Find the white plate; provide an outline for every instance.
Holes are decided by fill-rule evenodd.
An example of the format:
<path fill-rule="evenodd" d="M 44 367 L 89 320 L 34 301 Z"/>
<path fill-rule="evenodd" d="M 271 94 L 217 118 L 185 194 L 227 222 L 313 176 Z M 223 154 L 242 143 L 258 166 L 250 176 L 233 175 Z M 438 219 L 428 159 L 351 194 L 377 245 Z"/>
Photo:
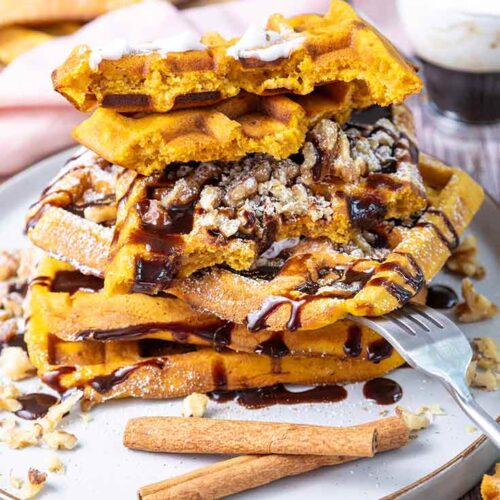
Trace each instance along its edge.
<path fill-rule="evenodd" d="M 423 405 L 439 403 L 446 412 L 446 416 L 435 417 L 433 424 L 404 449 L 365 460 L 317 471 L 301 476 L 282 480 L 243 494 L 237 498 L 295 499 L 340 497 L 345 500 L 385 498 L 421 498 L 425 495 L 442 500 L 455 499 L 473 486 L 498 455 L 491 444 L 481 440 L 479 432 L 469 433 L 465 427 L 470 423 L 444 389 L 437 383 L 412 369 L 400 369 L 389 375 L 403 387 L 404 394 L 399 404 L 413 410 Z M 42 498 L 86 499 L 135 498 L 138 487 L 186 472 L 221 458 L 186 455 L 162 455 L 126 450 L 121 443 L 123 429 L 127 418 L 145 415 L 180 415 L 180 401 L 129 401 L 110 402 L 92 411 L 93 422 L 86 424 L 76 415 L 68 418 L 65 426 L 79 437 L 79 444 L 75 451 L 58 453 L 68 468 L 65 477 L 51 474 Z M 360 383 L 347 386 L 349 397 L 340 403 L 272 407 L 259 410 L 247 410 L 235 404 L 209 404 L 209 416 L 217 418 L 233 418 L 311 423 L 329 425 L 351 425 L 379 418 L 382 410 L 393 410 L 394 406 L 378 406 L 363 399 Z M 45 160 L 9 181 L 0 188 L 0 247 L 15 249 L 27 244 L 22 232 L 24 214 L 29 204 L 36 200 L 43 188 L 71 153 L 66 151 Z M 500 213 L 491 200 L 486 201 L 470 230 L 480 241 L 480 260 L 487 266 L 488 276 L 477 287 L 500 304 L 499 277 L 495 249 L 500 247 L 498 220 Z M 44 449 L 30 448 L 19 451 L 0 448 L 0 488 L 9 489 L 8 476 L 11 468 L 15 475 L 25 475 L 28 467 L 46 468 L 46 460 L 52 452 Z M 500 318 L 462 327 L 469 336 L 500 336 Z M 476 398 L 494 416 L 500 415 L 500 399 L 497 393 L 475 391 Z M 449 284 L 458 292 L 460 280 L 442 273 L 434 282 Z M 22 384 L 26 388 L 38 388 L 39 382 L 29 381 Z"/>

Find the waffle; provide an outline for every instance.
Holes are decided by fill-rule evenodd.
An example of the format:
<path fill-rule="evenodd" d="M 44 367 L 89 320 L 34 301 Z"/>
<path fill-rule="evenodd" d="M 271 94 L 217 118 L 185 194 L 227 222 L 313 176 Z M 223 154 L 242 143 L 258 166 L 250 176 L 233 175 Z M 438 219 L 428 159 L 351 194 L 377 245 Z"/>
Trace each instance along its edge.
<path fill-rule="evenodd" d="M 176 164 L 148 177 L 137 176 L 120 208 L 111 254 L 112 258 L 106 272 L 106 288 L 112 293 L 146 292 L 153 293 L 169 287 L 172 279 L 186 277 L 199 270 L 220 265 L 239 271 L 247 271 L 257 266 L 259 260 L 274 252 L 283 239 L 289 247 L 300 238 L 326 238 L 332 243 L 346 244 L 368 232 L 371 238 L 385 238 L 384 232 L 390 218 L 405 219 L 425 210 L 427 201 L 417 164 L 418 151 L 389 109 L 379 109 L 383 117 L 369 117 L 368 112 L 354 114 L 342 130 L 338 124 L 329 120 L 321 120 L 308 134 L 307 139 L 298 156 L 282 160 L 259 154 L 246 157 L 237 163 L 213 162 L 194 165 Z M 367 124 L 368 118 L 375 118 L 374 123 Z"/>
<path fill-rule="evenodd" d="M 0 25 L 18 24 L 35 25 L 65 21 L 83 21 L 92 19 L 111 10 L 135 3 L 141 0 L 72 0 L 69 2 L 65 0 L 0 0 Z"/>
<path fill-rule="evenodd" d="M 348 117 L 353 107 L 352 93 L 354 86 L 340 82 L 322 88 L 309 95 L 297 97 L 295 103 L 290 97 L 282 96 L 261 97 L 244 93 L 211 107 L 174 111 L 170 113 L 126 116 L 110 109 L 100 108 L 74 129 L 73 136 L 77 141 L 113 163 L 149 175 L 174 162 L 226 160 L 235 161 L 249 153 L 266 153 L 278 159 L 285 158 L 299 150 L 303 143 L 307 129 L 322 118 L 334 118 L 341 123 Z"/>
<path fill-rule="evenodd" d="M 107 262 L 116 214 L 116 191 L 119 187 L 119 183 L 126 185 L 132 173 L 112 165 L 86 150 L 82 149 L 73 158 L 69 159 L 66 165 L 48 187 L 43 191 L 39 201 L 30 207 L 27 216 L 26 232 L 34 244 L 56 257 L 72 263 L 84 272 L 97 275 L 102 274 Z"/>
<path fill-rule="evenodd" d="M 20 55 L 25 52 L 54 38 L 50 35 L 41 31 L 20 27 L 13 26 L 15 27 L 0 27 L 0 63 L 7 65 Z"/>
<path fill-rule="evenodd" d="M 170 292 L 195 307 L 211 311 L 221 318 L 248 325 L 249 329 L 256 331 L 265 328 L 273 330 L 317 329 L 343 318 L 349 314 L 357 316 L 376 316 L 386 314 L 407 302 L 441 269 L 453 249 L 458 245 L 459 238 L 480 206 L 484 195 L 482 189 L 464 171 L 446 165 L 421 154 L 420 169 L 423 176 L 430 202 L 429 208 L 417 219 L 396 222 L 390 230 L 385 255 L 373 256 L 373 247 L 367 241 L 353 246 L 336 246 L 324 240 L 306 240 L 296 247 L 288 259 L 277 268 L 277 272 L 260 279 L 225 269 L 213 268 L 181 280 L 177 280 L 168 288 Z"/>
<path fill-rule="evenodd" d="M 25 337 L 30 357 L 43 381 L 60 392 L 76 387 L 83 389 L 87 399 L 94 402 L 102 402 L 109 399 L 128 397 L 155 398 L 170 398 L 186 396 L 194 392 L 208 392 L 219 389 L 228 390 L 269 386 L 278 383 L 307 384 L 328 384 L 363 380 L 379 376 L 401 365 L 402 360 L 394 351 L 388 356 L 376 363 L 344 355 L 340 357 L 300 357 L 292 356 L 276 357 L 223 350 L 219 353 L 213 348 L 179 344 L 156 338 L 149 339 L 97 342 L 67 342 L 52 334 L 51 316 L 38 314 L 36 307 L 29 322 Z"/>
<path fill-rule="evenodd" d="M 43 318 L 50 327 L 50 334 L 68 342 L 95 341 L 124 341 L 148 339 L 211 347 L 217 351 L 228 349 L 240 352 L 257 353 L 277 358 L 289 355 L 308 357 L 332 357 L 342 360 L 346 355 L 361 360 L 379 362 L 392 354 L 392 349 L 388 343 L 371 330 L 348 321 L 342 321 L 317 331 L 299 332 L 249 332 L 245 326 L 229 323 L 207 313 L 197 312 L 177 298 L 170 296 L 156 297 L 140 294 L 105 296 L 102 290 L 104 280 L 81 274 L 69 265 L 47 257 L 40 263 L 31 286 L 29 307 L 32 318 Z"/>
<path fill-rule="evenodd" d="M 385 38 L 358 16 L 348 4 L 339 0 L 332 0 L 329 12 L 325 16 L 303 15 L 286 19 L 280 15 L 274 15 L 268 21 L 266 31 L 254 26 L 240 39 L 228 41 L 216 34 L 207 34 L 202 39 L 204 46 L 194 39 L 161 40 L 135 46 L 113 44 L 101 50 L 92 51 L 88 46 L 76 47 L 63 65 L 53 73 L 54 87 L 79 110 L 88 111 L 98 106 L 107 107 L 122 112 L 165 112 L 175 108 L 209 105 L 234 96 L 242 90 L 259 95 L 286 93 L 308 94 L 317 86 L 338 81 L 354 82 L 356 107 L 364 107 L 374 104 L 384 105 L 400 102 L 407 96 L 420 90 L 422 85 L 414 70 Z"/>

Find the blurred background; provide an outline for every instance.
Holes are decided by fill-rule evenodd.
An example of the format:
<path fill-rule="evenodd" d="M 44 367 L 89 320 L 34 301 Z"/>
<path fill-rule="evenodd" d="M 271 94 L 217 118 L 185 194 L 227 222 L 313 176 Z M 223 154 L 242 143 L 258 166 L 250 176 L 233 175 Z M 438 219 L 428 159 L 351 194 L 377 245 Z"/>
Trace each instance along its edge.
<path fill-rule="evenodd" d="M 328 0 L 154 0 L 0 0 L 0 140 L 2 144 L 2 159 L 0 163 L 0 179 L 4 179 L 40 159 L 72 144 L 70 129 L 84 117 L 52 90 L 50 75 L 52 70 L 64 60 L 73 46 L 82 43 L 99 46 L 116 37 L 125 37 L 133 41 L 145 41 L 189 30 L 199 34 L 215 29 L 228 38 L 242 33 L 249 23 L 277 11 L 293 14 L 303 12 L 326 12 Z M 426 83 L 425 93 L 410 99 L 409 103 L 414 112 L 421 149 L 467 170 L 485 186 L 490 195 L 498 201 L 500 194 L 500 0 L 351 0 L 361 15 L 371 22 L 419 67 Z"/>

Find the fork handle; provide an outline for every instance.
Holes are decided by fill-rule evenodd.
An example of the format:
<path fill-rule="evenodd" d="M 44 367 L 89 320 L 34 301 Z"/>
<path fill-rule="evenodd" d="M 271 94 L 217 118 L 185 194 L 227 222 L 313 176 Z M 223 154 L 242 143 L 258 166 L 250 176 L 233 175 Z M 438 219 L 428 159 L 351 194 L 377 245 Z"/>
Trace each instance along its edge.
<path fill-rule="evenodd" d="M 484 433 L 495 445 L 500 450 L 500 426 L 493 417 L 492 417 L 479 405 L 470 392 L 465 382 L 459 385 L 453 382 L 449 381 L 445 385 L 448 390 L 463 410 L 469 417 Z"/>

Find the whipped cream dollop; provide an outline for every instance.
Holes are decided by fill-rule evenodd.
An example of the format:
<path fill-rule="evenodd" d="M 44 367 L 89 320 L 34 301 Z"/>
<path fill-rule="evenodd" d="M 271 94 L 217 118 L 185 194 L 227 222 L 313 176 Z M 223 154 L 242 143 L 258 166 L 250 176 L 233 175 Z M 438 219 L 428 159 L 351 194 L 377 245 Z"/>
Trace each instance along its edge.
<path fill-rule="evenodd" d="M 131 43 L 127 40 L 123 38 L 117 38 L 113 40 L 107 45 L 101 48 L 93 49 L 89 58 L 89 66 L 93 71 L 97 70 L 99 65 L 102 60 L 118 60 L 127 55 L 135 55 L 146 54 L 154 52 L 164 55 L 170 53 L 183 52 L 195 50 L 204 50 L 208 47 L 199 41 L 199 37 L 191 32 L 184 32 L 176 36 L 161 38 L 149 42 L 139 43 Z"/>
<path fill-rule="evenodd" d="M 305 36 L 296 33 L 290 29 L 283 29 L 280 31 L 267 30 L 263 24 L 252 23 L 240 39 L 233 45 L 226 50 L 227 55 L 236 59 L 247 58 L 255 58 L 267 62 L 289 57 L 292 51 L 300 47 L 305 40 Z"/>

